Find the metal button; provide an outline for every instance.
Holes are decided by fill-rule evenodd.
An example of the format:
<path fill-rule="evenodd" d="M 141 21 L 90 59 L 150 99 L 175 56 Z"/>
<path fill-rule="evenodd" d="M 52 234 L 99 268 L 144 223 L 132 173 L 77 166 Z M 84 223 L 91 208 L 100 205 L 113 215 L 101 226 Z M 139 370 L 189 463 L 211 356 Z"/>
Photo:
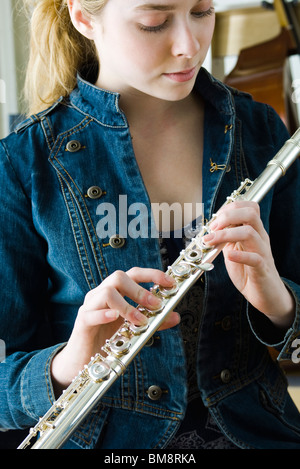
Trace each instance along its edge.
<path fill-rule="evenodd" d="M 109 345 L 111 351 L 117 356 L 121 356 L 127 354 L 129 350 L 131 343 L 130 344 L 130 339 L 126 337 L 118 337 L 118 336 L 114 339 L 109 341 L 108 345 Z"/>
<path fill-rule="evenodd" d="M 222 371 L 220 377 L 221 377 L 221 381 L 225 384 L 229 383 L 231 379 L 231 374 L 229 370 L 227 369 L 226 369 Z"/>
<path fill-rule="evenodd" d="M 180 263 L 172 267 L 172 272 L 174 276 L 183 278 L 187 277 L 190 273 L 191 272 L 191 268 L 188 264 Z"/>
<path fill-rule="evenodd" d="M 117 234 L 114 235 L 110 237 L 109 243 L 112 248 L 119 248 L 123 247 L 125 243 L 125 239 L 119 235 Z"/>
<path fill-rule="evenodd" d="M 145 347 L 151 347 L 154 343 L 154 337 L 152 336 L 145 345 Z"/>
<path fill-rule="evenodd" d="M 162 297 L 165 298 L 166 298 L 170 297 L 174 295 L 178 292 L 179 288 L 178 284 L 177 283 L 173 286 L 175 287 L 165 288 L 167 287 L 160 287 L 159 291 Z"/>
<path fill-rule="evenodd" d="M 97 199 L 101 197 L 103 193 L 102 189 L 100 187 L 96 186 L 91 186 L 87 191 L 87 196 L 92 199 Z"/>
<path fill-rule="evenodd" d="M 188 251 L 185 255 L 185 260 L 187 260 L 189 262 L 197 262 L 201 260 L 203 256 L 201 251 L 198 249 L 194 249 L 190 251 Z"/>
<path fill-rule="evenodd" d="M 66 150 L 70 152 L 76 152 L 80 150 L 81 148 L 81 143 L 77 140 L 72 140 L 68 142 L 66 146 Z"/>
<path fill-rule="evenodd" d="M 148 397 L 152 400 L 159 400 L 162 394 L 162 391 L 160 387 L 156 385 L 151 385 L 153 386 L 150 386 L 146 392 L 147 392 Z"/>
<path fill-rule="evenodd" d="M 231 317 L 229 316 L 225 316 L 222 321 L 221 324 L 222 329 L 225 331 L 229 331 L 231 328 Z"/>
<path fill-rule="evenodd" d="M 110 366 L 103 361 L 104 362 L 97 362 L 92 365 L 89 370 L 89 374 L 93 381 L 98 382 L 108 379 L 109 376 L 112 370 L 111 370 Z"/>

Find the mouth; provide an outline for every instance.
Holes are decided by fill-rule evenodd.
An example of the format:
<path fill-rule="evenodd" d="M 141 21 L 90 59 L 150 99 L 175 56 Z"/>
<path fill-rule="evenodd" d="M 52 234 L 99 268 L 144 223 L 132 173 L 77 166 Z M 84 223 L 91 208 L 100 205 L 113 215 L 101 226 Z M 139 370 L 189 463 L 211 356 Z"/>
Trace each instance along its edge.
<path fill-rule="evenodd" d="M 180 72 L 165 73 L 164 76 L 165 76 L 173 81 L 180 82 L 178 83 L 182 83 L 192 80 L 195 75 L 197 67 L 193 67 L 193 68 L 187 70 L 179 71 Z"/>

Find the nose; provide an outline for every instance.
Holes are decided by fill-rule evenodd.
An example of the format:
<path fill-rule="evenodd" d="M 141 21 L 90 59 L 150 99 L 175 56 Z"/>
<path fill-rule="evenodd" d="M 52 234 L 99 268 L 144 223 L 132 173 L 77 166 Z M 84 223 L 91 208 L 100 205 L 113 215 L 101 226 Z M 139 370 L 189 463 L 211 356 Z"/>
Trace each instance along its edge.
<path fill-rule="evenodd" d="M 172 46 L 172 52 L 173 56 L 180 57 L 184 57 L 191 58 L 195 56 L 199 52 L 200 48 L 200 43 L 197 34 L 197 30 L 195 29 L 195 25 L 183 24 L 176 28 L 175 28 L 173 41 Z M 199 33 L 198 27 L 198 32 Z"/>

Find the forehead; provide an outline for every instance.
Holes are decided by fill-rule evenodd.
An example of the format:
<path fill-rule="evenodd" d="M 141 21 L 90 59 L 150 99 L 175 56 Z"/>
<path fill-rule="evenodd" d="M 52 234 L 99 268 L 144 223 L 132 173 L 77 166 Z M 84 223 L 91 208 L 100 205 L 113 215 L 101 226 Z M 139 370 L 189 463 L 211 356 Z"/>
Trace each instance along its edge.
<path fill-rule="evenodd" d="M 130 3 L 132 3 L 132 7 L 136 10 L 149 10 L 168 11 L 177 9 L 179 6 L 183 6 L 196 5 L 204 1 L 205 0 L 157 0 L 151 1 L 147 0 L 141 1 L 143 0 L 134 0 Z"/>

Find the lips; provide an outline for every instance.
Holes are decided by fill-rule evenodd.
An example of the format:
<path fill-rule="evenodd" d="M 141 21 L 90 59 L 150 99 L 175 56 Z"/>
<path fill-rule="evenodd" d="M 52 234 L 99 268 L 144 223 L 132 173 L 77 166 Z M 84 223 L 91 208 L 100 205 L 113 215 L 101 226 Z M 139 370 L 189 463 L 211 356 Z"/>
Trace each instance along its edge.
<path fill-rule="evenodd" d="M 190 69 L 178 72 L 166 73 L 167 74 L 163 74 L 168 78 L 174 81 L 181 83 L 187 82 L 193 78 L 196 72 L 196 67 Z"/>

